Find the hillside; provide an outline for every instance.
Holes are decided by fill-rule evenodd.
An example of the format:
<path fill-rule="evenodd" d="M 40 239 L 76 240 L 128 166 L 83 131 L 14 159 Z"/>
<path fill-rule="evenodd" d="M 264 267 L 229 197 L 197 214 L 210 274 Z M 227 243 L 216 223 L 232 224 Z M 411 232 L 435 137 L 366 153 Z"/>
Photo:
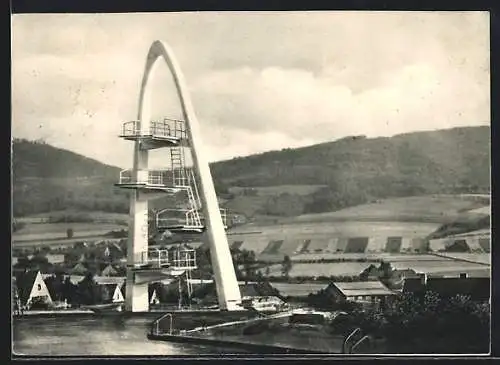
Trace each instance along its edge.
<path fill-rule="evenodd" d="M 369 139 L 359 136 L 297 149 L 287 149 L 219 162 L 213 165 L 214 175 L 226 186 L 255 187 L 297 184 L 307 185 L 324 186 L 306 197 L 295 194 L 278 195 L 270 205 L 271 211 L 262 213 L 274 214 L 281 203 L 288 208 L 282 210 L 285 216 L 292 205 L 294 214 L 327 212 L 370 202 L 374 199 L 434 194 L 478 193 L 490 193 L 490 127 L 478 127 L 458 128 L 428 132 L 417 132 L 390 137 Z"/>
<path fill-rule="evenodd" d="M 22 140 L 14 140 L 12 148 L 13 210 L 15 216 L 20 216 L 37 213 L 72 208 L 84 210 L 101 210 L 113 212 L 128 212 L 128 202 L 126 194 L 113 186 L 119 174 L 120 168 L 103 164 L 97 161 L 66 150 L 56 148 L 47 144 Z"/>
<path fill-rule="evenodd" d="M 490 193 L 490 128 L 486 126 L 404 134 L 392 137 L 370 139 L 359 136 L 297 149 L 286 149 L 214 163 L 212 167 L 216 188 L 230 210 L 250 217 L 269 216 L 282 217 L 334 211 L 387 198 L 435 194 Z M 128 212 L 127 194 L 113 186 L 119 176 L 119 169 L 49 145 L 16 139 L 13 146 L 14 214 L 18 216 L 67 208 L 116 212 Z"/>

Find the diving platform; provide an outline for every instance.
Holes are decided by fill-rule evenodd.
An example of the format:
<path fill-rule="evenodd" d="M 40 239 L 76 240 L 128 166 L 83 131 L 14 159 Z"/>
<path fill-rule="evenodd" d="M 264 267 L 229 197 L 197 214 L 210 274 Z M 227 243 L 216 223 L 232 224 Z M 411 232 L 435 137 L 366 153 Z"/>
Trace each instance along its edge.
<path fill-rule="evenodd" d="M 177 147 L 183 145 L 187 139 L 187 133 L 184 121 L 166 118 L 161 121 L 152 121 L 147 125 L 142 126 L 140 121 L 130 121 L 123 124 L 119 137 L 131 141 L 139 141 L 141 150 L 148 150 L 166 147 Z"/>
<path fill-rule="evenodd" d="M 195 249 L 178 246 L 167 248 L 149 247 L 147 251 L 140 252 L 135 254 L 133 262 L 129 267 L 134 273 L 134 283 L 141 284 L 169 278 L 177 277 L 197 268 L 196 259 L 196 253 Z"/>
<path fill-rule="evenodd" d="M 175 176 L 175 170 L 141 170 L 137 171 L 137 176 L 134 176 L 132 169 L 127 169 L 120 172 L 119 182 L 115 184 L 115 186 L 127 189 L 140 189 L 146 192 L 150 191 L 153 192 L 162 192 L 172 194 L 176 194 L 181 191 L 186 189 L 185 185 L 180 185 Z"/>
<path fill-rule="evenodd" d="M 202 233 L 206 228 L 205 219 L 202 212 L 198 210 L 188 209 L 172 209 L 163 209 L 156 214 L 156 227 L 159 232 L 168 231 L 175 233 Z M 224 228 L 227 229 L 227 216 L 226 209 L 219 209 L 223 222 Z"/>

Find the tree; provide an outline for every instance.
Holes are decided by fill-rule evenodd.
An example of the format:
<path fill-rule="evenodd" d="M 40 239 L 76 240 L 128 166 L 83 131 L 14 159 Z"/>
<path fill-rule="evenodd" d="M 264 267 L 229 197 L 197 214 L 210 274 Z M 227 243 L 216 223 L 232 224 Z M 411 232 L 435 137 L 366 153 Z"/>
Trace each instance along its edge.
<path fill-rule="evenodd" d="M 289 274 L 291 270 L 292 266 L 292 262 L 289 256 L 287 255 L 285 255 L 283 260 L 282 263 L 282 269 L 281 267 L 282 276 L 283 276 L 287 279 L 289 278 Z"/>
<path fill-rule="evenodd" d="M 96 291 L 97 285 L 93 278 L 93 273 L 88 273 L 82 281 L 78 283 L 77 291 L 79 304 L 84 304 L 86 305 L 95 304 L 97 298 Z"/>
<path fill-rule="evenodd" d="M 78 299 L 76 295 L 77 295 L 77 286 L 73 284 L 72 283 L 69 277 L 65 277 L 62 287 L 62 300 L 67 300 L 68 303 L 74 304 L 76 303 Z"/>
<path fill-rule="evenodd" d="M 386 285 L 388 285 L 390 280 L 392 277 L 393 268 L 390 262 L 382 261 L 378 269 L 379 273 L 379 277 L 380 281 Z"/>
<path fill-rule="evenodd" d="M 408 352 L 417 353 L 474 353 L 487 352 L 489 344 L 489 302 L 479 303 L 472 301 L 470 297 L 459 295 L 449 298 L 444 298 L 433 292 L 427 292 L 421 296 L 406 293 L 399 296 L 386 308 L 373 308 L 368 310 L 356 311 L 352 314 L 355 322 L 365 330 L 373 334 L 379 334 L 386 338 L 388 346 L 400 353 Z"/>
<path fill-rule="evenodd" d="M 253 279 L 255 276 L 255 268 L 256 260 L 254 251 L 243 250 L 241 253 L 241 260 L 243 265 L 243 269 L 245 274 L 245 283 L 247 283 L 249 279 Z"/>

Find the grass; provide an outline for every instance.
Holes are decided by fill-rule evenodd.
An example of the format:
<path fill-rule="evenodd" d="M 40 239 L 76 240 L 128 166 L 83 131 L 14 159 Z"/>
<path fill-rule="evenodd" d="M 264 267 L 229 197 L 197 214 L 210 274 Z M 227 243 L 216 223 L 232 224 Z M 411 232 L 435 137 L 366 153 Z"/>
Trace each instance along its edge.
<path fill-rule="evenodd" d="M 36 224 L 27 224 L 21 229 L 12 235 L 13 241 L 25 241 L 48 240 L 62 238 L 67 238 L 67 229 L 73 229 L 73 238 L 91 236 L 99 236 L 111 231 L 124 229 L 124 227 L 120 225 L 107 223 L 40 223 Z"/>
<path fill-rule="evenodd" d="M 232 193 L 238 194 L 247 189 L 251 189 L 255 191 L 258 196 L 271 196 L 278 195 L 286 193 L 290 194 L 294 194 L 302 196 L 305 196 L 315 192 L 321 188 L 325 187 L 325 185 L 275 185 L 277 186 L 255 187 L 233 187 L 228 190 Z"/>
<path fill-rule="evenodd" d="M 35 220 L 41 218 L 41 219 L 65 217 L 70 216 L 70 217 L 77 216 L 91 217 L 94 222 L 107 221 L 115 221 L 122 220 L 126 222 L 128 219 L 128 214 L 119 213 L 115 213 L 100 211 L 82 211 L 75 209 L 67 209 L 65 210 L 55 211 L 33 214 L 23 217 L 16 218 L 19 222 Z"/>
<path fill-rule="evenodd" d="M 477 263 L 459 261 L 451 258 L 447 258 L 430 255 L 403 255 L 373 254 L 372 258 L 382 258 L 391 263 L 394 268 L 401 269 L 412 269 L 418 272 L 423 272 L 433 275 L 441 275 L 458 276 L 459 273 L 466 272 L 472 276 L 482 276 L 486 275 L 490 268 L 483 263 L 489 263 L 488 254 L 476 254 L 475 259 Z M 289 276 L 293 277 L 346 276 L 353 276 L 358 275 L 373 263 L 369 262 L 339 262 L 337 263 L 293 263 Z M 281 276 L 281 264 L 273 264 L 269 266 L 269 276 Z M 260 270 L 265 273 L 267 269 Z"/>
<path fill-rule="evenodd" d="M 466 211 L 482 208 L 484 208 L 487 198 L 478 198 L 474 196 L 460 195 L 431 195 L 427 196 L 417 196 L 387 199 L 348 208 L 333 212 L 303 215 L 281 220 L 284 222 L 309 222 L 357 220 L 394 221 L 446 223 L 456 219 L 463 214 L 475 214 Z"/>
<path fill-rule="evenodd" d="M 116 239 L 105 237 L 102 235 L 98 235 L 96 236 L 84 236 L 74 237 L 70 239 L 66 238 L 54 239 L 38 239 L 34 241 L 13 241 L 13 246 L 16 248 L 24 248 L 28 249 L 37 246 L 49 246 L 53 248 L 62 248 L 72 246 L 76 243 L 81 241 L 90 242 L 94 242 L 102 240 L 111 241 L 119 241 L 119 239 Z"/>

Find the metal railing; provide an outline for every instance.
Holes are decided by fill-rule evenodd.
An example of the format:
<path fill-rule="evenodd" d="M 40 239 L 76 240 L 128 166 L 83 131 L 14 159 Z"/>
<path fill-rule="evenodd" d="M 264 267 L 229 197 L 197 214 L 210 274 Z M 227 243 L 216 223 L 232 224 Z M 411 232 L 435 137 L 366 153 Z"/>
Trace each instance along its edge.
<path fill-rule="evenodd" d="M 196 250 L 192 249 L 183 248 L 181 249 L 175 250 L 171 252 L 172 256 L 171 264 L 172 263 L 172 268 L 189 270 L 190 269 L 197 269 L 196 258 Z"/>
<path fill-rule="evenodd" d="M 134 176 L 133 171 L 134 170 L 128 169 L 120 172 L 119 184 L 138 184 L 156 186 L 161 186 L 172 187 L 172 170 L 137 170 L 137 176 Z"/>
<path fill-rule="evenodd" d="M 172 178 L 174 186 L 190 186 L 192 181 L 189 172 L 190 168 L 182 167 L 178 168 L 174 168 L 172 171 Z"/>
<path fill-rule="evenodd" d="M 168 334 L 172 336 L 173 330 L 173 316 L 171 313 L 167 313 L 162 316 L 153 322 L 153 330 L 154 334 L 159 335 L 163 333 L 165 332 L 162 330 L 163 324 L 166 320 L 169 320 L 169 330 Z"/>
<path fill-rule="evenodd" d="M 196 249 L 184 248 L 184 247 L 171 250 L 164 248 L 150 248 L 146 251 L 140 252 L 133 254 L 133 266 L 137 268 L 163 268 L 167 266 L 176 270 L 191 270 L 197 268 Z"/>
<path fill-rule="evenodd" d="M 160 268 L 166 266 L 170 264 L 169 254 L 167 249 L 148 249 L 148 251 L 145 251 L 134 253 L 132 258 L 133 266 L 138 268 L 143 267 L 147 267 Z"/>
<path fill-rule="evenodd" d="M 158 212 L 156 216 L 156 223 L 157 227 L 162 228 L 166 228 L 174 226 L 199 227 L 199 226 L 204 227 L 205 225 L 205 219 L 202 212 L 198 210 L 184 209 L 165 209 Z M 223 221 L 224 226 L 227 226 L 227 213 L 226 209 L 222 208 L 220 210 L 221 217 Z M 168 216 L 164 217 L 163 216 L 168 214 Z"/>
<path fill-rule="evenodd" d="M 140 121 L 131 121 L 123 123 L 120 136 L 125 137 L 147 137 L 170 138 L 185 139 L 187 138 L 186 125 L 184 121 L 165 118 L 160 121 L 151 121 L 148 126 L 142 126 Z"/>

